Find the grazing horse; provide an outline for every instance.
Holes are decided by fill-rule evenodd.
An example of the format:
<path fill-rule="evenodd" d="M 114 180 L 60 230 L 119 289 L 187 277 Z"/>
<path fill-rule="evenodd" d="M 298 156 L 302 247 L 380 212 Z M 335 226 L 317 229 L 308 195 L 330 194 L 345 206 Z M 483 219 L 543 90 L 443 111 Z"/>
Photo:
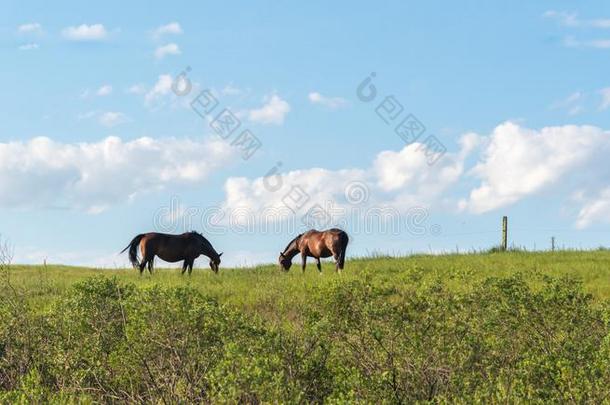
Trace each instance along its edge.
<path fill-rule="evenodd" d="M 129 249 L 129 260 L 135 268 L 139 268 L 141 276 L 147 264 L 149 272 L 152 274 L 154 258 L 157 256 L 167 262 L 176 262 L 184 260 L 182 268 L 182 275 L 188 269 L 189 276 L 192 271 L 194 260 L 202 254 L 210 258 L 209 264 L 211 269 L 218 274 L 220 259 L 222 253 L 218 254 L 209 241 L 199 233 L 193 231 L 177 235 L 158 233 L 149 233 L 137 235 L 121 253 Z M 139 246 L 142 256 L 142 261 L 138 262 L 138 257 L 137 250 Z"/>
<path fill-rule="evenodd" d="M 321 267 L 320 258 L 324 258 L 333 256 L 336 263 L 336 271 L 339 272 L 344 268 L 346 250 L 349 239 L 347 233 L 337 228 L 334 228 L 324 231 L 311 230 L 294 238 L 280 254 L 278 261 L 282 270 L 288 271 L 292 264 L 292 258 L 299 253 L 301 254 L 303 272 L 305 271 L 307 256 L 315 258 L 317 268 L 321 273 Z"/>

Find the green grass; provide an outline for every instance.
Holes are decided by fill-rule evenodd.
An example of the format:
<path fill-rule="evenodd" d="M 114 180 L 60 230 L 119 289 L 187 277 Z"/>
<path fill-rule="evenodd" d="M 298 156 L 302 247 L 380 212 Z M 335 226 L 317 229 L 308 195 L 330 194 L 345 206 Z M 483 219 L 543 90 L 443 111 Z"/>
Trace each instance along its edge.
<path fill-rule="evenodd" d="M 544 276 L 571 276 L 582 281 L 584 289 L 598 300 L 610 299 L 610 251 L 517 252 L 437 255 L 420 255 L 398 258 L 385 257 L 354 259 L 348 261 L 342 274 L 335 274 L 333 262 L 323 262 L 323 271 L 320 275 L 312 262 L 304 274 L 296 262 L 289 273 L 281 272 L 276 265 L 266 265 L 250 268 L 221 268 L 220 274 L 214 275 L 209 268 L 194 269 L 191 276 L 182 276 L 179 269 L 156 269 L 151 277 L 146 271 L 142 277 L 135 269 L 98 269 L 57 265 L 39 266 L 15 265 L 11 267 L 11 280 L 14 285 L 26 291 L 29 300 L 37 306 L 41 306 L 66 292 L 73 284 L 96 275 L 115 277 L 142 287 L 155 285 L 172 286 L 190 286 L 209 296 L 247 310 L 276 311 L 284 312 L 282 305 L 290 307 L 306 300 L 311 291 L 332 283 L 340 283 L 355 279 L 367 279 L 373 284 L 390 284 L 398 288 L 415 283 L 424 288 L 439 280 L 450 289 L 459 292 L 468 291 L 479 282 L 489 277 L 506 277 L 519 273 L 533 286 L 538 285 Z"/>
<path fill-rule="evenodd" d="M 129 269 L 110 270 L 62 266 L 0 266 L 0 403 L 193 403 L 607 403 L 610 380 L 610 250 L 591 251 L 528 252 L 516 251 L 459 255 L 417 255 L 399 258 L 379 257 L 348 260 L 343 274 L 335 274 L 333 262 L 325 262 L 321 275 L 311 263 L 304 274 L 296 263 L 288 274 L 271 265 L 237 269 L 222 269 L 218 275 L 207 269 L 194 269 L 192 276 L 182 276 L 179 269 L 158 269 L 152 276 Z"/>

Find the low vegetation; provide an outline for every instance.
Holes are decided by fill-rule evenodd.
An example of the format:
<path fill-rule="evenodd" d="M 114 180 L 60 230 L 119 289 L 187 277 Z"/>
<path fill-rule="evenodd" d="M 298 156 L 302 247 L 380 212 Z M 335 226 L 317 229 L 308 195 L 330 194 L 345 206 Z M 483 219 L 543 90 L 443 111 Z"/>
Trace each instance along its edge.
<path fill-rule="evenodd" d="M 334 274 L 332 263 L 325 263 L 321 276 L 313 269 L 283 273 L 272 265 L 248 269 L 222 269 L 219 275 L 196 268 L 191 278 L 178 275 L 180 270 L 159 270 L 152 276 L 139 277 L 134 270 L 101 270 L 55 266 L 2 266 L 0 293 L 0 401 L 9 403 L 72 402 L 288 402 L 461 403 L 484 402 L 608 402 L 610 377 L 610 252 L 601 250 L 596 252 L 506 253 L 362 259 L 348 261 L 343 275 Z"/>

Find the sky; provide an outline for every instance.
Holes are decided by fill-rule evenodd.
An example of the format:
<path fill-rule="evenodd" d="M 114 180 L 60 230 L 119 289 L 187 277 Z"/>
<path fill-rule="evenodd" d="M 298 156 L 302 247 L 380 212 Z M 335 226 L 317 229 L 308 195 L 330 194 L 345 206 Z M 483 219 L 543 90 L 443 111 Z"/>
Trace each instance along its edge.
<path fill-rule="evenodd" d="M 342 227 L 350 234 L 349 256 L 449 252 L 487 249 L 500 243 L 502 216 L 509 217 L 509 244 L 529 249 L 548 250 L 553 236 L 558 247 L 583 249 L 610 246 L 610 78 L 610 4 L 602 1 L 472 2 L 320 2 L 176 2 L 154 5 L 147 2 L 56 2 L 52 8 L 45 2 L 2 1 L 0 31 L 0 236 L 12 246 L 14 262 L 121 267 L 128 259 L 119 253 L 136 234 L 152 231 L 174 233 L 196 230 L 204 234 L 222 255 L 225 267 L 274 262 L 290 238 L 310 228 Z"/>

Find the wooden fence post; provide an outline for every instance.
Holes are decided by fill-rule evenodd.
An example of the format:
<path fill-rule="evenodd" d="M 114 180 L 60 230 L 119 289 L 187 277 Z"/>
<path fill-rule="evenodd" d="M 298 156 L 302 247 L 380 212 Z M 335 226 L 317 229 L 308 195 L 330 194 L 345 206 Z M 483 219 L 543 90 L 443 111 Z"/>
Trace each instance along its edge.
<path fill-rule="evenodd" d="M 502 251 L 506 251 L 508 247 L 507 243 L 508 237 L 508 220 L 507 216 L 503 216 L 502 223 L 502 246 L 501 244 Z"/>

